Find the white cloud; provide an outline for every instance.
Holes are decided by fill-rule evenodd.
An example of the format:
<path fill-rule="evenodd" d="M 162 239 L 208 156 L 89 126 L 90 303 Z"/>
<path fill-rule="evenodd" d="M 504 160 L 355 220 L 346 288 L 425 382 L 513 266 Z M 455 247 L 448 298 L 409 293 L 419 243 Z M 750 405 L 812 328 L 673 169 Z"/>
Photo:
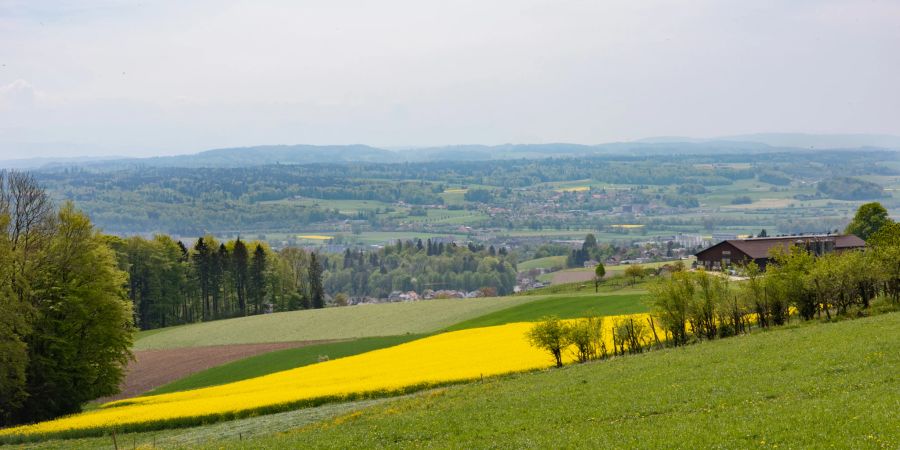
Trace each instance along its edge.
<path fill-rule="evenodd" d="M 35 104 L 37 95 L 33 86 L 25 80 L 18 79 L 8 84 L 0 86 L 0 108 L 20 109 L 21 108 L 32 108 Z"/>

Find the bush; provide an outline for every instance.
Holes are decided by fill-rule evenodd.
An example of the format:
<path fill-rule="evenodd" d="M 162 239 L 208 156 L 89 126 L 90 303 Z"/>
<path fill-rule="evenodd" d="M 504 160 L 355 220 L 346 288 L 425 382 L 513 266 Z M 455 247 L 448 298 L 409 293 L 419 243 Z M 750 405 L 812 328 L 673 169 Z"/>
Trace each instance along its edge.
<path fill-rule="evenodd" d="M 575 348 L 575 356 L 579 362 L 585 362 L 597 359 L 604 359 L 608 357 L 608 351 L 603 336 L 603 317 L 590 317 L 576 322 L 570 327 L 570 339 Z"/>
<path fill-rule="evenodd" d="M 557 367 L 562 367 L 562 351 L 571 344 L 571 325 L 570 325 L 556 317 L 551 316 L 544 319 L 533 327 L 529 332 L 527 337 L 533 346 L 549 351 L 552 355 L 555 361 Z"/>

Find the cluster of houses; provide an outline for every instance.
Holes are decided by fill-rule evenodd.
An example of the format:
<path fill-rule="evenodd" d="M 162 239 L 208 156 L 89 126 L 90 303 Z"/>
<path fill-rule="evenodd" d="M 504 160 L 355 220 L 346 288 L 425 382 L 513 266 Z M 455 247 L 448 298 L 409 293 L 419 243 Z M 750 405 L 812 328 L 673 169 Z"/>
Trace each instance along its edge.
<path fill-rule="evenodd" d="M 526 276 L 522 276 L 521 273 L 517 280 L 517 283 L 512 292 L 517 293 L 533 289 L 537 289 L 542 288 L 550 284 L 549 283 L 545 283 L 533 278 Z M 535 269 L 536 275 L 546 273 L 546 269 Z"/>
<path fill-rule="evenodd" d="M 477 290 L 473 291 L 451 290 L 437 290 L 425 289 L 421 295 L 414 291 L 394 291 L 389 294 L 388 301 L 395 302 L 426 300 L 437 299 L 456 298 L 460 299 L 467 298 L 477 298 L 483 296 L 482 292 Z"/>

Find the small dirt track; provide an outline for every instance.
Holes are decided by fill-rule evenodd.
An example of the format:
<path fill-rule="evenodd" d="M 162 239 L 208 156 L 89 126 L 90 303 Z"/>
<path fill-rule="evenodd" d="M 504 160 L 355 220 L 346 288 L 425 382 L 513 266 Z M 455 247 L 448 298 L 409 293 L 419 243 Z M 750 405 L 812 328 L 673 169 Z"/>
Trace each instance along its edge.
<path fill-rule="evenodd" d="M 98 399 L 100 403 L 132 397 L 197 372 L 233 361 L 272 351 L 330 342 L 334 340 L 307 341 L 249 344 L 240 344 L 202 347 L 136 351 L 134 360 L 129 363 L 126 376 L 121 388 L 121 393 L 117 395 Z"/>

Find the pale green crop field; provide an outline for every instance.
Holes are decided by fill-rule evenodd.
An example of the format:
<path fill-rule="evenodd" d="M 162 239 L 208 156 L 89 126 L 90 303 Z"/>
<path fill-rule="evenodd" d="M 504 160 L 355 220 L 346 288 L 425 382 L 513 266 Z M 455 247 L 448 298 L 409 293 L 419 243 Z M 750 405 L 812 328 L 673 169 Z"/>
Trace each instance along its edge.
<path fill-rule="evenodd" d="M 557 266 L 564 266 L 566 262 L 567 257 L 563 255 L 564 256 L 552 256 L 524 261 L 517 264 L 518 271 L 524 271 L 536 268 L 544 268 L 548 269 Z"/>
<path fill-rule="evenodd" d="M 462 321 L 506 308 L 530 302 L 543 297 L 512 296 L 508 297 L 466 299 L 443 299 L 412 302 L 390 303 L 286 312 L 215 321 L 168 328 L 139 334 L 134 346 L 134 350 L 177 348 L 235 344 L 357 338 L 362 337 L 431 333 Z"/>

